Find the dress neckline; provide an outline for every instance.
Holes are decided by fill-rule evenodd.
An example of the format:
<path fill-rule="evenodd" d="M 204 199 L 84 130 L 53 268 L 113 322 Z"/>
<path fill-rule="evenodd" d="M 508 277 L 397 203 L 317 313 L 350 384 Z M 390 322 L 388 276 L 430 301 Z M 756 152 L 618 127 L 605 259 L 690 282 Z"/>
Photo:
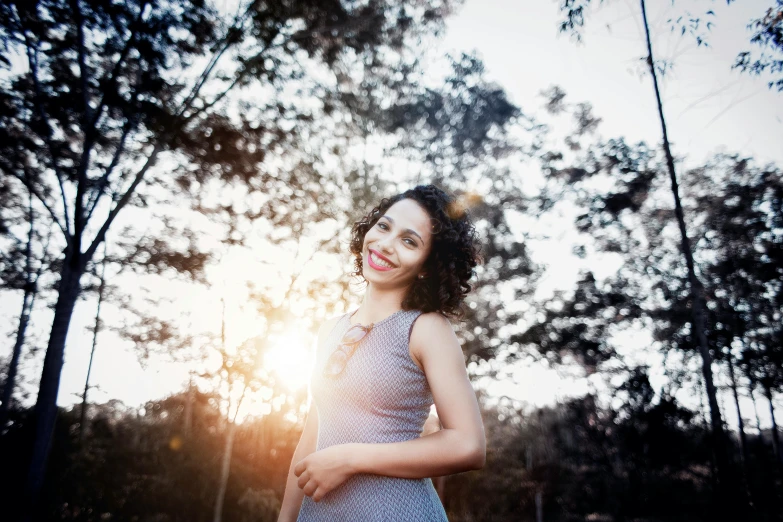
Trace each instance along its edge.
<path fill-rule="evenodd" d="M 376 327 L 384 323 L 389 320 L 393 317 L 405 311 L 405 310 L 401 309 L 387 316 L 381 320 L 372 324 L 373 327 Z M 360 308 L 357 308 L 351 312 L 349 312 L 348 317 L 348 325 L 351 326 L 361 325 L 362 326 L 371 326 L 369 325 L 364 325 L 360 323 L 351 323 L 353 317 Z"/>

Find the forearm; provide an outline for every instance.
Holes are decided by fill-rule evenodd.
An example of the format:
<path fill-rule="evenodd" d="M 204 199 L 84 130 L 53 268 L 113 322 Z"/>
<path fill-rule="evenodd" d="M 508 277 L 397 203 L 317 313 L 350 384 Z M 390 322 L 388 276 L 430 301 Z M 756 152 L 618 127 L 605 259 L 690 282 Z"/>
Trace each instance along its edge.
<path fill-rule="evenodd" d="M 299 512 L 304 496 L 304 492 L 299 487 L 297 483 L 297 477 L 294 473 L 294 468 L 297 463 L 311 452 L 301 440 L 295 451 L 289 468 L 284 495 L 278 520 L 278 522 L 294 522 L 298 516 Z"/>
<path fill-rule="evenodd" d="M 365 444 L 350 444 L 351 468 L 354 473 L 364 473 L 411 479 L 433 477 L 463 472 L 483 467 L 485 460 L 485 442 L 482 436 L 470 438 L 452 429 L 443 429 L 433 434 L 407 441 L 395 443 Z"/>
<path fill-rule="evenodd" d="M 317 412 L 312 408 L 308 415 L 302 434 L 292 457 L 291 463 L 289 467 L 284 495 L 278 520 L 278 522 L 295 522 L 298 516 L 304 496 L 304 492 L 299 486 L 297 482 L 298 479 L 294 472 L 296 464 L 316 450 L 317 444 Z"/>

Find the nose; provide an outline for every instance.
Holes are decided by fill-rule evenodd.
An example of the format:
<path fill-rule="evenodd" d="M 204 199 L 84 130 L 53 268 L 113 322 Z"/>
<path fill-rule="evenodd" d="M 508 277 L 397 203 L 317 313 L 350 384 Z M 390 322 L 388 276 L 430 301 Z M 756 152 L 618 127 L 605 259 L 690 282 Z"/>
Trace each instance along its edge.
<path fill-rule="evenodd" d="M 382 238 L 384 239 L 379 239 L 376 243 L 376 245 L 377 249 L 383 253 L 390 253 L 391 251 L 391 246 L 390 239 L 387 237 Z"/>

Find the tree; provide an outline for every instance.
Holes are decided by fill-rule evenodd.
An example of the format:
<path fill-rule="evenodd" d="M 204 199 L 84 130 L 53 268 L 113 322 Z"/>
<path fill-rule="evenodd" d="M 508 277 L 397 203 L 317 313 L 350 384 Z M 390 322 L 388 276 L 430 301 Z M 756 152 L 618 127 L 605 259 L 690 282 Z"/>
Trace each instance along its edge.
<path fill-rule="evenodd" d="M 761 49 L 761 54 L 754 56 L 753 52 L 747 51 L 740 52 L 735 62 L 734 67 L 751 74 L 758 75 L 767 74 L 773 76 L 768 85 L 771 89 L 775 88 L 779 92 L 783 92 L 783 76 L 779 76 L 783 71 L 783 0 L 776 0 L 774 5 L 768 9 L 762 17 L 753 20 L 747 25 L 753 33 L 750 42 Z"/>
<path fill-rule="evenodd" d="M 93 329 L 93 337 L 84 389 L 82 397 L 82 401 L 80 415 L 79 432 L 80 446 L 83 442 L 86 428 L 87 417 L 88 395 L 89 385 L 93 362 L 97 345 L 98 335 L 101 330 L 101 307 L 104 298 L 106 282 L 105 272 L 106 264 L 106 242 L 104 242 L 104 247 L 103 258 L 101 264 L 101 270 L 99 278 L 98 297 L 95 318 L 95 323 Z"/>
<path fill-rule="evenodd" d="M 468 212 L 476 227 L 481 248 L 482 262 L 478 269 L 457 330 L 466 358 L 471 362 L 490 361 L 505 357 L 503 326 L 515 324 L 525 310 L 513 310 L 501 296 L 510 292 L 517 301 L 533 295 L 540 270 L 531 261 L 524 242 L 526 235 L 512 227 L 511 219 L 528 211 L 530 196 L 523 191 L 524 179 L 516 170 L 520 162 L 530 158 L 536 150 L 539 130 L 531 119 L 509 100 L 504 90 L 487 79 L 483 64 L 475 55 L 448 56 L 448 68 L 442 85 L 428 87 L 422 82 L 386 110 L 371 114 L 371 123 L 392 135 L 386 154 L 410 166 L 406 184 L 434 183 L 453 193 L 458 198 L 453 213 Z"/>
<path fill-rule="evenodd" d="M 534 348 L 554 364 L 569 359 L 582 365 L 588 374 L 602 372 L 612 381 L 633 370 L 624 353 L 619 351 L 615 333 L 650 331 L 650 347 L 640 346 L 629 355 L 642 358 L 648 349 L 656 348 L 665 355 L 664 366 L 669 382 L 659 393 L 674 397 L 678 388 L 691 379 L 684 366 L 697 354 L 689 306 L 690 293 L 687 284 L 687 268 L 676 252 L 677 231 L 670 219 L 669 188 L 659 174 L 666 168 L 662 157 L 643 143 L 631 145 L 618 138 L 572 148 L 574 140 L 567 136 L 566 145 L 572 152 L 548 152 L 542 157 L 549 184 L 540 204 L 546 209 L 556 201 L 579 208 L 574 225 L 588 237 L 577 250 L 582 255 L 603 255 L 620 263 L 617 272 L 601 279 L 585 273 L 573 292 L 563 292 L 542 306 L 543 316 L 511 341 Z M 703 279 L 708 300 L 707 317 L 714 326 L 707 337 L 708 347 L 715 360 L 726 366 L 715 368 L 730 378 L 735 366 L 743 369 L 747 385 L 734 375 L 735 403 L 742 388 L 753 389 L 764 374 L 774 383 L 780 366 L 774 336 L 780 309 L 776 300 L 783 276 L 779 258 L 780 235 L 777 231 L 779 216 L 780 171 L 775 165 L 757 166 L 750 157 L 720 154 L 703 165 L 685 171 L 683 209 L 689 215 L 688 234 L 695 239 L 693 249 L 694 262 Z M 740 446 L 740 462 L 749 453 Z M 764 482 L 750 475 L 750 485 Z M 556 96 L 562 106 L 564 95 L 560 91 Z"/>
<path fill-rule="evenodd" d="M 225 420 L 227 428 L 221 463 L 219 482 L 215 500 L 212 521 L 221 522 L 223 515 L 224 501 L 230 470 L 232 454 L 237 427 L 237 418 L 248 393 L 259 394 L 264 388 L 270 392 L 275 383 L 270 381 L 270 375 L 259 375 L 261 368 L 261 359 L 266 343 L 263 337 L 252 339 L 244 342 L 236 349 L 236 353 L 230 353 L 225 346 L 225 331 L 222 336 L 220 354 L 223 362 L 216 375 L 220 381 L 218 388 L 225 388 Z M 225 330 L 225 316 L 223 322 Z M 266 399 L 272 400 L 271 396 Z"/>
<path fill-rule="evenodd" d="M 669 141 L 663 103 L 660 92 L 658 79 L 659 69 L 654 57 L 645 1 L 640 0 L 640 12 L 645 33 L 646 53 L 646 62 L 651 76 L 661 128 L 663 149 L 674 202 L 674 215 L 679 229 L 680 239 L 680 249 L 686 263 L 691 301 L 692 324 L 702 361 L 702 370 L 709 406 L 711 427 L 714 434 L 714 447 L 719 487 L 725 488 L 729 480 L 728 461 L 723 423 L 717 400 L 717 393 L 713 378 L 712 359 L 707 340 L 706 307 L 703 285 L 696 271 L 691 243 L 687 230 L 685 217 L 682 206 L 679 183 L 675 167 L 674 158 Z M 566 12 L 567 19 L 561 25 L 561 30 L 572 30 L 584 24 L 583 10 L 585 5 L 589 4 L 591 0 L 578 1 L 566 0 L 560 8 Z M 721 493 L 718 498 L 726 499 Z"/>
<path fill-rule="evenodd" d="M 0 260 L 0 272 L 3 290 L 23 290 L 22 304 L 11 357 L 9 361 L 0 404 L 0 431 L 4 430 L 12 403 L 18 368 L 31 316 L 39 290 L 39 280 L 50 261 L 48 247 L 51 231 L 45 238 L 41 237 L 42 232 L 38 220 L 32 194 L 28 193 L 26 218 L 29 228 L 26 241 L 22 243 L 11 231 L 10 223 L 18 219 L 9 218 L 7 214 L 3 216 L 2 231 L 7 234 L 13 243 Z M 4 203 L 12 205 L 16 199 L 11 187 L 3 186 Z"/>
<path fill-rule="evenodd" d="M 35 410 L 36 428 L 29 478 L 28 501 L 35 499 L 42 485 L 56 414 L 56 399 L 66 337 L 74 304 L 80 293 L 82 275 L 122 210 L 146 204 L 144 199 L 161 190 L 199 191 L 196 187 L 210 183 L 236 183 L 271 194 L 285 184 L 272 160 L 283 150 L 299 148 L 301 135 L 315 113 L 292 101 L 286 90 L 298 84 L 311 99 L 339 85 L 310 81 L 309 67 L 335 68 L 339 63 L 358 68 L 371 58 L 376 66 L 404 51 L 413 40 L 438 28 L 451 4 L 396 1 L 349 4 L 334 2 L 242 2 L 235 17 L 222 16 L 212 5 L 199 0 L 147 1 L 113 4 L 50 0 L 33 3 L 11 1 L 0 8 L 0 37 L 6 66 L 13 55 L 24 59 L 27 67 L 11 70 L 4 83 L 0 164 L 3 175 L 16 178 L 33 194 L 59 230 L 58 246 L 63 248 L 56 306 Z M 252 113 L 236 111 L 229 95 L 247 91 L 261 85 L 264 98 Z"/>

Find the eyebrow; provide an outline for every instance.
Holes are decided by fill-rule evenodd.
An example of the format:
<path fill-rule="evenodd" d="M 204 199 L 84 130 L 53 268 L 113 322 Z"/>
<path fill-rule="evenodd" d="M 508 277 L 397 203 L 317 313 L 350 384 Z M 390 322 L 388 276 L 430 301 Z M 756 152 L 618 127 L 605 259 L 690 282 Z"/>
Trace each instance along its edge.
<path fill-rule="evenodd" d="M 424 243 L 424 241 L 422 237 L 414 230 L 409 228 L 404 231 L 407 232 L 418 237 L 421 242 Z M 393 224 L 394 224 L 394 220 L 388 216 L 386 215 L 381 216 L 381 217 L 386 219 L 392 223 Z"/>

